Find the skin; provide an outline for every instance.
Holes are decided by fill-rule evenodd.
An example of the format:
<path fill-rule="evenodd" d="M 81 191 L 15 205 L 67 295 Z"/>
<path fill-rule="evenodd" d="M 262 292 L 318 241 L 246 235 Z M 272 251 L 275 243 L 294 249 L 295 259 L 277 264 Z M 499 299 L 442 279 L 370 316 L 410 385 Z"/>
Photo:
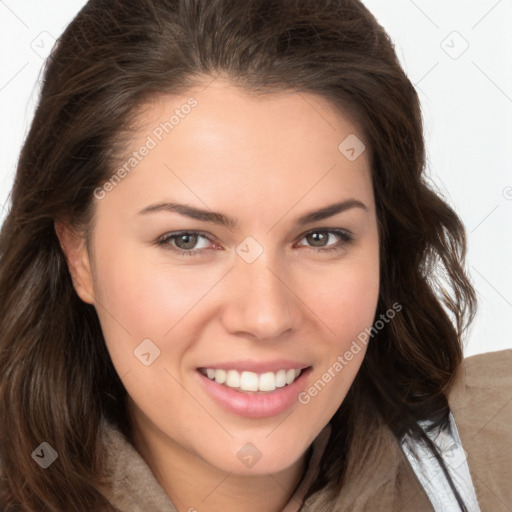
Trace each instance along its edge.
<path fill-rule="evenodd" d="M 95 199 L 95 215 L 88 253 L 83 238 L 63 221 L 55 224 L 79 297 L 96 307 L 112 361 L 127 390 L 134 434 L 132 440 L 179 511 L 281 511 L 304 474 L 305 452 L 341 404 L 361 365 L 365 347 L 306 405 L 297 402 L 286 412 L 269 418 L 249 419 L 224 410 L 201 388 L 196 369 L 200 365 L 240 359 L 267 360 L 282 358 L 305 361 L 313 368 L 306 387 L 317 381 L 375 317 L 379 287 L 379 242 L 368 150 L 351 162 L 337 148 L 348 135 L 361 133 L 322 97 L 292 92 L 253 97 L 220 78 L 209 85 L 193 88 L 188 96 L 160 97 L 141 110 L 138 129 L 127 154 L 138 149 L 155 128 L 193 95 L 199 104 L 103 199 Z M 138 215 L 144 207 L 168 200 L 222 213 L 237 220 L 239 226 L 233 229 L 169 212 Z M 184 230 L 205 231 L 211 240 L 199 237 L 194 248 L 204 249 L 202 255 L 180 257 L 171 250 L 180 240 L 157 246 L 157 237 Z M 368 208 L 352 208 L 326 219 L 297 227 L 295 220 L 306 213 L 354 197 Z M 320 228 L 350 230 L 355 240 L 329 252 L 316 252 L 315 248 L 340 246 L 343 242 L 334 233 L 320 242 L 306 235 Z M 237 246 L 249 235 L 263 248 L 263 253 L 250 264 L 236 253 Z M 146 338 L 160 349 L 160 356 L 145 367 L 132 352 Z M 236 452 L 249 441 L 263 454 L 251 469 L 241 463 Z"/>

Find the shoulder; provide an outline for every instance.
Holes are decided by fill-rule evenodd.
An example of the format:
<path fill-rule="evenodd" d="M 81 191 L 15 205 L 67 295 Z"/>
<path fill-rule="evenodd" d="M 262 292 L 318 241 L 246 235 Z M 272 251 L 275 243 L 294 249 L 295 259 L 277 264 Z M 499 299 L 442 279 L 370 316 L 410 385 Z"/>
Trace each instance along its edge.
<path fill-rule="evenodd" d="M 512 349 L 478 354 L 467 358 L 462 362 L 467 375 L 473 379 L 477 378 L 484 382 L 499 379 L 504 382 L 512 383 L 512 373 L 510 372 L 512 361 Z"/>
<path fill-rule="evenodd" d="M 469 407 L 479 409 L 472 412 L 478 412 L 480 416 L 497 413 L 503 406 L 508 412 L 507 405 L 512 405 L 512 350 L 504 350 L 502 351 L 479 354 L 465 359 L 459 369 L 449 396 L 449 400 L 452 411 L 461 413 Z"/>
<path fill-rule="evenodd" d="M 465 359 L 459 369 L 453 386 L 449 394 L 449 403 L 457 424 L 469 435 L 474 436 L 486 433 L 491 429 L 497 431 L 501 429 L 509 435 L 511 431 L 510 426 L 512 422 L 512 349 L 502 351 L 476 355 Z"/>
<path fill-rule="evenodd" d="M 449 402 L 466 456 L 472 478 L 482 510 L 509 510 L 503 507 L 503 503 L 512 503 L 512 487 L 509 482 L 512 481 L 512 412 L 512 349 L 472 356 L 464 360 L 458 372 L 453 386 L 449 394 Z"/>

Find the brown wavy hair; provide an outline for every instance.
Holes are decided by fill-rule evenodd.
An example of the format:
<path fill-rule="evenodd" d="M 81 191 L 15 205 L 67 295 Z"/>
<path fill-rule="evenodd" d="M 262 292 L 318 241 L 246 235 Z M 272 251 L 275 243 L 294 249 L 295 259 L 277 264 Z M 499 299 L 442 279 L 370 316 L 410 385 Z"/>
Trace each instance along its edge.
<path fill-rule="evenodd" d="M 398 441 L 407 432 L 418 439 L 424 436 L 416 421 L 429 418 L 436 425 L 447 425 L 449 409 L 446 397 L 463 356 L 461 340 L 475 313 L 477 299 L 464 268 L 466 241 L 463 223 L 426 178 L 422 119 L 417 92 L 399 64 L 391 38 L 359 0 L 90 0 L 61 35 L 46 63 L 38 106 L 19 159 L 7 217 L 0 232 L 0 505 L 2 512 L 21 511 L 54 512 L 114 510 L 101 493 L 103 456 L 99 426 L 104 418 L 127 433 L 126 393 L 107 352 L 95 307 L 80 300 L 73 286 L 67 262 L 55 232 L 55 221 L 65 219 L 88 235 L 92 226 L 93 191 L 110 177 L 131 134 L 140 105 L 163 94 L 181 94 L 208 78 L 223 77 L 253 95 L 290 91 L 319 94 L 360 127 L 370 156 L 379 227 L 381 279 L 376 319 L 396 302 L 402 305 L 401 313 L 371 340 L 361 368 L 343 404 L 331 420 L 333 431 L 321 462 L 319 475 L 308 492 L 310 498 L 329 485 L 334 500 L 370 460 L 364 457 L 373 445 L 374 428 L 388 427 Z M 56 449 L 59 462 L 42 472 L 30 455 L 43 440 Z M 307 510 L 324 511 L 323 505 L 313 499 Z"/>

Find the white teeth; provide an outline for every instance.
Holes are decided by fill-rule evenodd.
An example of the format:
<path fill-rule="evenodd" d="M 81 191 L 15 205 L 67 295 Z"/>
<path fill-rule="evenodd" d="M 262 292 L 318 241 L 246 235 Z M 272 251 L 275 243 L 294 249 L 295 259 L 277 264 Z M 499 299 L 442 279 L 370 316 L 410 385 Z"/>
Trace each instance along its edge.
<path fill-rule="evenodd" d="M 220 384 L 222 384 L 226 382 L 227 375 L 225 371 L 223 370 L 215 370 L 215 381 Z"/>
<path fill-rule="evenodd" d="M 276 389 L 276 376 L 277 375 L 272 372 L 268 372 L 261 375 L 260 374 L 259 381 L 259 390 L 264 391 L 272 391 Z"/>
<path fill-rule="evenodd" d="M 291 384 L 295 379 L 295 370 L 293 369 L 288 369 L 286 375 L 286 382 L 287 384 Z"/>
<path fill-rule="evenodd" d="M 225 385 L 231 388 L 238 388 L 243 391 L 257 391 L 270 392 L 290 384 L 294 382 L 301 372 L 301 369 L 282 369 L 275 372 L 268 372 L 261 374 L 248 371 L 239 372 L 236 370 L 225 370 L 209 368 L 202 371 L 210 380 L 214 380 L 216 383 Z"/>
<path fill-rule="evenodd" d="M 276 372 L 275 379 L 275 383 L 276 387 L 284 387 L 286 384 L 286 370 L 278 370 L 280 371 Z"/>
<path fill-rule="evenodd" d="M 225 383 L 228 387 L 237 388 L 235 387 L 240 387 L 240 375 L 237 371 L 233 370 L 229 370 L 228 372 L 227 370 L 227 375 Z"/>
<path fill-rule="evenodd" d="M 253 372 L 245 371 L 241 373 L 239 386 L 236 386 L 245 391 L 259 391 L 259 381 L 258 374 Z M 237 373 L 239 373 L 234 370 L 231 370 Z"/>

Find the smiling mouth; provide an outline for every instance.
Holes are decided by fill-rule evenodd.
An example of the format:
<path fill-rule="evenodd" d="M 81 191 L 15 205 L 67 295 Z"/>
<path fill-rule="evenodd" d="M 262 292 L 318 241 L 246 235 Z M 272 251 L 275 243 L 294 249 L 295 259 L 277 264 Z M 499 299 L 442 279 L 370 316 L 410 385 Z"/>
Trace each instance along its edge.
<path fill-rule="evenodd" d="M 303 372 L 311 367 L 306 368 L 286 369 L 281 369 L 275 372 L 256 373 L 249 371 L 244 371 L 240 372 L 233 369 L 228 370 L 209 368 L 199 368 L 198 371 L 207 378 L 221 385 L 243 393 L 252 394 L 260 394 L 271 393 L 280 388 L 285 388 L 297 380 Z"/>

